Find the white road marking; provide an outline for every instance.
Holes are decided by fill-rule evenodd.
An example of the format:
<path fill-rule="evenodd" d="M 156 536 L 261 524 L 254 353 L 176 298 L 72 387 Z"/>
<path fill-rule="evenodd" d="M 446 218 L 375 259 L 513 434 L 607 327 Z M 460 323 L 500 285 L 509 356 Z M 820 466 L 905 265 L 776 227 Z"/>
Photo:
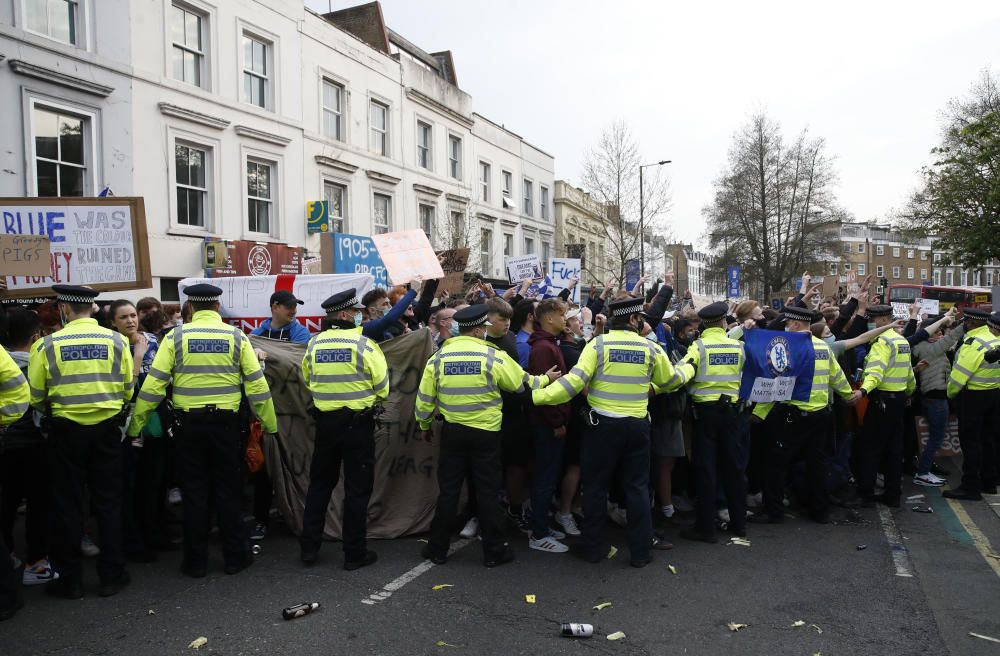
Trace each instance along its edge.
<path fill-rule="evenodd" d="M 880 522 L 885 536 L 890 547 L 897 576 L 910 578 L 913 577 L 910 560 L 906 547 L 903 545 L 901 536 L 893 518 L 889 508 L 880 504 L 878 507 Z"/>
<path fill-rule="evenodd" d="M 436 566 L 431 560 L 424 560 L 423 562 L 386 584 L 378 591 L 361 600 L 361 603 L 372 605 L 387 599 L 395 592 L 416 579 L 434 567 Z M 474 541 L 473 539 L 465 539 L 457 542 L 452 545 L 448 553 L 449 557 L 453 555 L 458 551 Z"/>

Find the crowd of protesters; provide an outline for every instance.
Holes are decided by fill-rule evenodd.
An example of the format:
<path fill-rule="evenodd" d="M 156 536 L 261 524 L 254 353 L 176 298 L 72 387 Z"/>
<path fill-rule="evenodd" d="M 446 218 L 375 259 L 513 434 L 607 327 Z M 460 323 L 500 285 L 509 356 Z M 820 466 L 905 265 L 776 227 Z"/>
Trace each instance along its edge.
<path fill-rule="evenodd" d="M 437 348 L 460 333 L 455 314 L 471 306 L 484 306 L 488 324 L 484 340 L 532 376 L 573 371 L 586 344 L 609 330 L 609 303 L 622 298 L 642 298 L 644 310 L 636 332 L 659 347 L 674 365 L 684 362 L 705 326 L 689 295 L 675 298 L 669 275 L 646 289 L 651 281 L 644 276 L 630 289 L 619 289 L 615 281 L 591 288 L 584 303 L 573 303 L 576 283 L 552 297 L 539 291 L 539 281 L 527 280 L 500 293 L 485 281 L 473 280 L 463 295 L 438 292 L 440 281 L 415 279 L 410 285 L 370 291 L 361 298 L 357 323 L 365 337 L 378 343 L 427 327 Z M 809 311 L 811 335 L 828 345 L 843 372 L 857 385 L 870 343 L 888 330 L 900 333 L 911 347 L 919 384 L 907 407 L 899 462 L 878 462 L 880 484 L 888 491 L 899 489 L 892 476 L 901 469 L 918 485 L 943 486 L 949 473 L 934 460 L 945 438 L 949 412 L 949 376 L 956 348 L 962 345 L 965 329 L 959 311 L 921 319 L 918 303 L 910 307 L 908 320 L 873 322 L 868 309 L 875 303 L 868 278 L 841 299 L 821 298 L 805 274 L 800 292 L 784 305 Z M 511 528 L 524 532 L 528 548 L 558 554 L 569 550 L 566 538 L 580 535 L 581 489 L 580 449 L 589 411 L 583 394 L 557 405 L 535 406 L 528 395 L 504 391 L 501 429 L 502 502 Z M 733 504 L 732 488 L 714 482 L 714 494 L 706 492 L 689 460 L 696 434 L 691 399 L 682 387 L 649 397 L 649 501 L 659 529 L 659 548 L 670 548 L 663 534 L 670 526 L 689 527 L 695 501 L 712 505 L 718 530 L 745 524 L 730 514 L 750 509 L 749 521 L 776 521 L 773 508 L 764 509 L 764 494 L 772 469 L 774 426 L 751 418 L 750 410 L 730 437 L 734 469 L 745 486 L 745 498 Z M 0 463 L 0 530 L 24 585 L 48 584 L 61 576 L 49 559 L 53 488 L 46 453 L 46 425 L 40 413 L 30 412 L 4 430 Z M 166 402 L 155 411 L 134 439 L 122 439 L 122 551 L 130 561 L 154 562 L 158 552 L 179 548 L 169 520 L 183 507 L 171 435 L 172 419 Z M 94 319 L 124 337 L 131 349 L 135 394 L 139 394 L 160 346 L 173 328 L 192 321 L 192 304 L 163 304 L 151 297 L 134 303 L 122 299 L 93 309 Z M 833 400 L 821 487 L 831 502 L 849 507 L 887 499 L 857 492 L 859 420 L 853 405 Z M 32 344 L 62 327 L 60 313 L 52 303 L 35 308 L 9 307 L 4 310 L 0 340 L 19 368 L 26 371 Z M 271 316 L 252 332 L 258 336 L 305 344 L 314 336 L 295 318 L 301 300 L 281 290 L 270 297 Z M 728 340 L 739 340 L 755 329 L 785 330 L 786 313 L 748 301 L 729 303 L 723 323 Z M 251 540 L 264 540 L 272 517 L 272 489 L 266 466 L 247 478 L 248 508 L 252 510 Z M 803 503 L 817 489 L 814 472 L 792 462 L 779 476 L 781 505 Z M 475 490 L 472 486 L 462 515 L 460 535 L 470 539 L 480 531 Z M 627 520 L 621 481 L 610 489 L 609 518 L 624 526 Z M 83 537 L 73 548 L 86 557 L 100 552 L 88 532 L 93 525 L 84 518 Z M 996 464 L 991 461 L 984 469 L 981 491 L 995 492 Z M 925 416 L 930 437 L 919 451 L 914 418 Z M 1000 451 L 995 426 L 991 426 L 987 458 Z M 24 539 L 14 530 L 23 514 Z M 986 362 L 996 361 L 997 349 L 987 350 Z M 819 522 L 830 521 L 828 513 L 811 515 Z M 0 609 L 0 618 L 14 614 L 10 606 Z M 899 451 L 888 449 L 890 461 Z"/>

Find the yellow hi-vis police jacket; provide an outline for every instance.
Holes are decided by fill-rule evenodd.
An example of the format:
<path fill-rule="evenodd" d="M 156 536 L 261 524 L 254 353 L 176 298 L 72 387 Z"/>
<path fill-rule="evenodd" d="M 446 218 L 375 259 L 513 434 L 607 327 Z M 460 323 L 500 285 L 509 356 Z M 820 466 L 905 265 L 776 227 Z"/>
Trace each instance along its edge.
<path fill-rule="evenodd" d="M 19 367 L 4 348 L 0 345 L 0 427 L 5 427 L 17 421 L 29 408 L 30 393 L 28 384 Z"/>
<path fill-rule="evenodd" d="M 500 431 L 502 417 L 502 399 L 499 391 L 521 392 L 525 385 L 536 391 L 549 383 L 548 377 L 528 375 L 515 360 L 485 341 L 468 335 L 449 338 L 437 353 L 429 359 L 420 382 L 415 407 L 415 416 L 420 430 L 428 430 L 434 413 L 437 408 L 448 422 L 488 431 Z"/>
<path fill-rule="evenodd" d="M 1000 346 L 1000 338 L 993 335 L 988 326 L 985 325 L 968 332 L 956 355 L 947 386 L 947 396 L 951 399 L 964 389 L 975 391 L 989 390 L 1000 388 L 1000 363 L 986 363 L 983 356 L 986 352 Z"/>
<path fill-rule="evenodd" d="M 82 425 L 95 425 L 118 415 L 131 399 L 134 383 L 131 350 L 127 340 L 119 333 L 103 328 L 93 318 L 82 318 L 70 322 L 62 329 L 37 341 L 30 349 L 28 375 L 31 397 L 31 405 L 43 411 L 48 403 L 51 416 L 72 421 Z"/>
<path fill-rule="evenodd" d="M 127 434 L 137 436 L 154 410 L 164 399 L 167 386 L 173 378 L 172 401 L 175 409 L 184 411 L 212 405 L 219 409 L 237 411 L 241 400 L 241 383 L 264 431 L 270 433 L 277 432 L 276 417 L 268 385 L 248 339 L 238 328 L 224 323 L 216 311 L 202 310 L 194 313 L 191 322 L 175 328 L 164 337 L 141 389 Z"/>
<path fill-rule="evenodd" d="M 652 385 L 665 391 L 681 387 L 684 381 L 683 374 L 677 374 L 664 351 L 656 344 L 629 330 L 613 330 L 607 334 L 598 336 L 585 346 L 576 365 L 567 374 L 556 380 L 554 384 L 543 390 L 533 390 L 532 395 L 534 405 L 555 405 L 567 402 L 589 385 L 587 401 L 595 411 L 606 416 L 643 418 L 647 416 L 649 393 Z"/>
<path fill-rule="evenodd" d="M 389 384 L 386 360 L 378 344 L 363 336 L 361 327 L 350 329 L 331 328 L 311 338 L 301 365 L 304 380 L 311 393 L 316 408 L 321 411 L 331 411 L 343 408 L 363 410 L 388 397 Z"/>
<path fill-rule="evenodd" d="M 695 403 L 717 402 L 723 395 L 733 402 L 738 400 L 742 372 L 745 360 L 744 342 L 729 338 L 723 328 L 713 327 L 705 330 L 699 339 L 695 340 L 688 349 L 687 353 L 678 366 L 678 370 L 684 369 L 686 378 L 691 381 L 689 393 Z"/>
<path fill-rule="evenodd" d="M 814 372 L 810 396 L 807 401 L 799 401 L 791 400 L 782 402 L 808 412 L 814 412 L 822 410 L 828 407 L 830 400 L 830 392 L 831 388 L 844 400 L 850 399 L 852 395 L 852 390 L 838 362 L 827 344 L 822 340 L 810 334 L 815 356 Z M 757 403 L 752 414 L 765 419 L 775 403 Z"/>
<path fill-rule="evenodd" d="M 908 394 L 912 394 L 917 386 L 911 363 L 911 350 L 908 341 L 892 329 L 880 334 L 873 343 L 866 357 L 861 389 L 868 395 L 874 390 L 890 392 L 904 391 Z"/>

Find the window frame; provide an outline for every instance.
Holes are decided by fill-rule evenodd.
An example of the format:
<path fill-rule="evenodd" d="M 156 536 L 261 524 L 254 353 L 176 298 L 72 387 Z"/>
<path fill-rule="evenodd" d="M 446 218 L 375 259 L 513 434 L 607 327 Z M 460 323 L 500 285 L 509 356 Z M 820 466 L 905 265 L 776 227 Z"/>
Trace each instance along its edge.
<path fill-rule="evenodd" d="M 915 259 L 915 250 L 913 249 L 907 249 L 907 259 Z"/>
<path fill-rule="evenodd" d="M 341 223 L 341 230 L 336 229 L 333 211 L 328 209 L 331 222 L 331 233 L 349 233 L 349 225 L 351 202 L 349 195 L 350 185 L 348 181 L 344 179 L 328 176 L 322 176 L 321 183 L 321 195 L 323 199 L 329 201 L 330 199 L 326 192 L 328 186 L 340 189 L 342 193 L 341 204 L 341 215 L 339 219 Z"/>
<path fill-rule="evenodd" d="M 850 271 L 852 267 L 852 263 L 848 262 L 844 262 L 846 263 L 843 263 L 843 269 L 846 273 Z"/>
<path fill-rule="evenodd" d="M 844 242 L 843 247 L 843 252 L 846 253 L 853 253 L 853 243 L 851 242 Z"/>
<path fill-rule="evenodd" d="M 240 67 L 239 100 L 241 105 L 255 107 L 260 110 L 274 113 L 278 113 L 278 99 L 280 95 L 277 88 L 278 52 L 278 42 L 276 37 L 267 32 L 240 22 L 239 27 L 239 36 L 238 43 Z M 265 76 L 247 67 L 245 45 L 245 39 L 250 39 L 265 46 L 265 55 L 264 60 Z M 245 96 L 246 88 L 246 78 L 248 74 L 254 77 L 265 80 L 264 87 L 264 106 L 246 100 Z"/>
<path fill-rule="evenodd" d="M 523 236 L 522 243 L 524 252 L 523 255 L 529 255 L 534 254 L 534 247 L 535 237 L 527 234 Z M 530 248 L 528 247 L 530 242 Z"/>
<path fill-rule="evenodd" d="M 549 207 L 550 191 L 549 187 L 539 183 L 539 210 L 540 208 L 539 218 L 545 221 L 549 221 L 551 217 L 550 216 Z"/>
<path fill-rule="evenodd" d="M 503 232 L 503 253 L 504 257 L 516 256 L 515 247 L 514 234 L 510 232 Z"/>
<path fill-rule="evenodd" d="M 415 128 L 416 165 L 424 170 L 433 171 L 434 165 L 434 150 L 433 146 L 434 136 L 434 125 L 433 123 L 418 116 L 416 119 Z M 421 145 L 422 127 L 426 127 L 427 139 L 426 147 Z M 422 149 L 426 151 L 426 163 L 421 163 L 421 155 Z"/>
<path fill-rule="evenodd" d="M 534 200 L 534 180 L 525 176 L 522 179 L 522 213 L 526 216 L 533 218 Z"/>
<path fill-rule="evenodd" d="M 38 197 L 37 160 L 35 137 L 35 110 L 39 108 L 57 114 L 64 113 L 84 120 L 85 135 L 83 140 L 84 158 L 83 197 L 94 196 L 98 191 L 96 164 L 101 158 L 99 132 L 100 120 L 100 110 L 92 107 L 68 104 L 29 91 L 24 98 L 24 125 L 25 151 L 28 161 L 28 170 L 25 170 L 27 197 Z"/>
<path fill-rule="evenodd" d="M 254 153 L 249 153 L 243 159 L 243 185 L 245 216 L 243 230 L 245 234 L 253 236 L 276 237 L 277 229 L 280 223 L 279 218 L 279 188 L 277 183 L 278 177 L 279 162 L 268 155 L 262 155 Z M 267 166 L 269 170 L 268 182 L 270 195 L 266 197 L 250 195 L 249 182 L 249 167 L 251 163 L 260 166 Z M 250 229 L 250 200 L 269 203 L 268 224 L 266 231 L 254 230 Z"/>
<path fill-rule="evenodd" d="M 857 266 L 857 273 L 861 276 L 866 275 L 866 264 L 864 263 L 858 263 Z"/>
<path fill-rule="evenodd" d="M 173 144 L 174 160 L 174 166 L 172 171 L 173 189 L 173 199 L 176 204 L 172 212 L 171 223 L 187 230 L 195 230 L 207 232 L 210 221 L 210 208 L 212 149 L 197 143 L 183 139 L 175 139 Z M 180 147 L 196 150 L 203 154 L 203 162 L 202 166 L 204 177 L 204 187 L 198 187 L 190 183 L 182 184 L 178 178 L 176 151 Z M 190 191 L 202 191 L 202 225 L 182 223 L 179 216 L 179 203 L 177 194 L 181 188 Z"/>
<path fill-rule="evenodd" d="M 479 160 L 479 172 L 480 201 L 485 204 L 489 204 L 492 180 L 492 163 L 483 160 Z"/>
<path fill-rule="evenodd" d="M 369 96 L 367 109 L 368 123 L 368 152 L 384 157 L 390 157 L 392 152 L 390 143 L 391 125 L 391 104 L 384 100 L 373 96 Z M 373 119 L 373 111 L 375 107 L 383 108 L 385 115 L 385 127 L 381 131 L 375 127 Z M 383 140 L 383 147 L 381 151 L 374 149 L 374 137 L 375 133 L 380 133 Z"/>
<path fill-rule="evenodd" d="M 437 205 L 423 199 L 418 199 L 418 210 L 417 214 L 418 218 L 418 227 L 424 232 L 432 246 L 436 244 L 435 240 L 437 212 Z M 423 213 L 425 209 L 430 209 L 430 231 L 424 229 L 424 220 L 425 218 Z"/>
<path fill-rule="evenodd" d="M 393 219 L 395 198 L 393 193 L 386 189 L 379 187 L 373 187 L 370 194 L 371 212 L 371 235 L 384 234 L 393 231 Z M 387 198 L 386 224 L 383 226 L 376 223 L 376 217 L 375 204 L 376 196 Z"/>
<path fill-rule="evenodd" d="M 876 244 L 875 247 L 875 254 L 878 255 L 885 255 L 885 244 Z"/>
<path fill-rule="evenodd" d="M 834 262 L 829 263 L 829 275 L 838 275 L 839 273 L 839 268 L 838 263 Z"/>
<path fill-rule="evenodd" d="M 480 225 L 480 258 L 479 267 L 483 275 L 488 276 L 493 272 L 493 252 L 492 248 L 493 232 L 493 228 Z"/>
<path fill-rule="evenodd" d="M 320 75 L 319 96 L 319 133 L 327 139 L 343 143 L 348 143 L 347 132 L 349 123 L 347 119 L 348 99 L 348 92 L 346 83 L 342 80 L 324 72 Z M 339 90 L 340 100 L 340 111 L 335 111 L 326 105 L 325 100 L 326 96 L 325 89 L 328 84 Z M 326 119 L 328 113 L 333 114 L 337 117 L 337 136 L 328 134 Z"/>
<path fill-rule="evenodd" d="M 169 36 L 170 55 L 167 59 L 167 66 L 172 80 L 201 89 L 207 90 L 211 88 L 210 81 L 211 76 L 208 65 L 211 44 L 209 28 L 211 17 L 206 10 L 190 3 L 177 0 L 172 0 L 167 9 L 169 17 L 167 28 Z M 199 38 L 201 42 L 201 50 L 196 50 L 185 43 L 181 44 L 174 40 L 171 21 L 175 9 L 196 16 L 199 20 Z M 199 58 L 198 72 L 199 80 L 197 84 L 183 79 L 178 78 L 174 75 L 173 66 L 173 52 L 178 49 L 193 54 Z"/>
<path fill-rule="evenodd" d="M 15 17 L 15 24 L 29 34 L 35 35 L 69 47 L 84 50 L 90 50 L 89 33 L 88 29 L 90 14 L 90 0 L 69 0 L 66 4 L 72 3 L 76 8 L 72 27 L 75 37 L 74 41 L 67 41 L 45 32 L 39 31 L 29 27 L 28 14 L 28 5 L 31 0 L 20 0 L 15 4 L 15 9 L 20 15 Z M 46 7 L 46 17 L 48 20 L 48 8 L 50 0 L 44 0 Z"/>
<path fill-rule="evenodd" d="M 928 278 L 928 270 L 925 268 L 921 268 L 920 271 L 920 279 L 921 281 L 929 279 Z"/>
<path fill-rule="evenodd" d="M 512 201 L 512 193 L 513 175 L 512 171 L 501 169 L 501 195 L 506 197 Z M 504 185 L 509 181 L 510 185 Z"/>
<path fill-rule="evenodd" d="M 462 181 L 464 173 L 463 169 L 464 159 L 464 145 L 462 136 L 449 131 L 448 136 L 448 176 L 455 180 Z M 458 144 L 457 155 L 453 150 L 456 143 Z"/>
<path fill-rule="evenodd" d="M 857 251 L 860 255 L 861 254 L 865 253 L 865 243 L 863 242 L 859 242 Z"/>
<path fill-rule="evenodd" d="M 946 274 L 947 286 L 954 286 L 954 269 L 947 269 Z"/>
<path fill-rule="evenodd" d="M 892 279 L 897 280 L 901 279 L 901 266 L 893 266 L 891 270 L 892 274 Z"/>
<path fill-rule="evenodd" d="M 901 247 L 892 247 L 892 257 L 899 258 L 901 257 Z"/>
<path fill-rule="evenodd" d="M 885 270 L 884 265 L 879 264 L 881 265 L 876 265 L 876 277 L 881 278 L 885 276 Z"/>

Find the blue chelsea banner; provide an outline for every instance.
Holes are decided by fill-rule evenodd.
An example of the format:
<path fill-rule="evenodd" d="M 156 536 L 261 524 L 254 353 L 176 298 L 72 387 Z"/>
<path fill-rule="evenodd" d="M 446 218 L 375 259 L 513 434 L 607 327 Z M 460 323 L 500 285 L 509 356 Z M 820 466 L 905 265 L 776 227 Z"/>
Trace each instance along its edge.
<path fill-rule="evenodd" d="M 727 267 L 728 293 L 728 298 L 736 298 L 740 297 L 741 277 L 741 267 L 732 265 Z"/>
<path fill-rule="evenodd" d="M 810 398 L 815 362 L 815 355 L 810 333 L 782 332 L 759 329 L 752 329 L 744 333 L 745 351 L 746 355 L 740 390 L 740 397 L 755 402 L 806 401 Z"/>

